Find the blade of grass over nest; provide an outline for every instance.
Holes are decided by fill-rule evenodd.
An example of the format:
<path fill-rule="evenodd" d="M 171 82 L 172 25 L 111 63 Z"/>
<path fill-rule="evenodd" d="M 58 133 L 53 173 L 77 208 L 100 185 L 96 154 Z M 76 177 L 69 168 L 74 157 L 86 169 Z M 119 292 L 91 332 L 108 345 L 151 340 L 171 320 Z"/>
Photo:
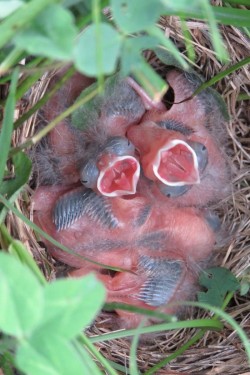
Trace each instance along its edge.
<path fill-rule="evenodd" d="M 31 108 L 15 121 L 14 125 L 14 129 L 16 129 L 21 125 L 32 115 L 37 111 L 45 104 L 46 104 L 49 99 L 55 94 L 55 92 L 59 90 L 62 86 L 75 72 L 76 71 L 74 67 L 71 67 L 63 76 L 63 77 L 59 79 L 53 87 L 53 88 L 46 92 L 40 100 Z"/>
<path fill-rule="evenodd" d="M 250 11 L 242 9 L 212 6 L 211 9 L 217 22 L 222 24 L 240 27 L 250 27 Z M 169 3 L 169 0 L 162 0 L 165 6 L 164 14 L 171 16 L 181 15 L 185 14 L 185 18 L 192 18 L 205 20 L 207 18 L 202 9 L 200 5 L 201 5 L 202 1 L 192 0 L 194 1 L 175 2 Z"/>
<path fill-rule="evenodd" d="M 228 54 L 223 44 L 223 42 L 219 31 L 217 25 L 215 17 L 213 12 L 212 7 L 208 1 L 206 0 L 201 1 L 201 5 L 203 9 L 204 15 L 207 17 L 210 28 L 211 37 L 214 49 L 216 53 L 218 58 L 223 62 L 225 62 L 230 59 L 229 58 Z"/>
<path fill-rule="evenodd" d="M 108 374 L 113 375 L 118 375 L 117 373 L 111 365 L 109 361 L 104 357 L 102 355 L 99 351 L 84 334 L 82 334 L 78 336 L 78 339 L 79 343 L 83 344 L 92 354 L 102 365 L 105 370 L 108 371 Z"/>
<path fill-rule="evenodd" d="M 196 302 L 184 302 L 184 305 L 189 306 L 193 306 L 201 308 L 212 312 L 225 321 L 236 331 L 244 346 L 246 351 L 247 357 L 250 365 L 250 344 L 249 339 L 244 331 L 241 327 L 230 315 L 219 308 L 208 304 Z"/>
<path fill-rule="evenodd" d="M 96 45 L 96 59 L 97 73 L 97 77 L 99 93 L 101 93 L 103 89 L 104 85 L 103 65 L 102 60 L 103 62 L 102 46 L 101 27 L 100 29 L 101 17 L 101 13 L 100 0 L 92 0 L 92 18 L 95 25 L 95 30 L 94 28 L 95 33 Z"/>
<path fill-rule="evenodd" d="M 239 101 L 244 100 L 242 101 L 249 100 L 250 100 L 250 95 L 246 93 L 240 93 L 237 98 L 236 100 Z"/>
<path fill-rule="evenodd" d="M 33 0 L 23 4 L 21 7 L 2 22 L 0 26 L 0 48 L 2 47 L 11 40 L 11 38 L 15 36 L 19 30 L 25 29 L 36 16 L 44 9 L 49 5 L 58 2 L 58 0 Z"/>
<path fill-rule="evenodd" d="M 9 69 L 20 61 L 26 56 L 25 52 L 21 50 L 18 48 L 14 48 L 1 63 L 0 66 L 0 76 L 6 73 Z"/>
<path fill-rule="evenodd" d="M 78 100 L 71 106 L 68 108 L 58 116 L 46 126 L 39 132 L 31 138 L 19 146 L 11 149 L 10 151 L 10 155 L 13 155 L 20 151 L 29 147 L 37 143 L 55 127 L 58 123 L 71 114 L 78 108 L 93 98 L 98 94 L 98 89 L 92 90 L 89 94 Z"/>
<path fill-rule="evenodd" d="M 192 43 L 192 37 L 186 21 L 183 17 L 180 17 L 181 21 L 181 25 L 182 31 L 184 37 L 184 41 L 186 46 L 187 55 L 190 61 L 193 62 L 195 61 L 195 51 L 194 47 Z"/>
<path fill-rule="evenodd" d="M 0 163 L 0 186 L 2 182 L 4 175 L 5 167 L 8 157 L 9 150 L 11 142 L 11 138 L 13 129 L 13 125 L 15 105 L 15 96 L 18 79 L 19 71 L 15 70 L 12 75 L 12 79 L 9 91 L 8 99 L 7 100 L 6 105 L 3 122 L 1 130 L 0 139 L 0 148 L 1 152 Z"/>
<path fill-rule="evenodd" d="M 127 375 L 131 375 L 131 374 L 128 368 L 117 363 L 113 361 L 109 360 L 107 361 L 111 364 L 114 369 Z"/>
<path fill-rule="evenodd" d="M 140 334 L 146 334 L 174 330 L 185 328 L 200 328 L 208 330 L 213 330 L 217 331 L 222 329 L 223 325 L 220 321 L 211 319 L 197 319 L 195 320 L 179 321 L 172 323 L 167 323 L 157 324 L 150 326 L 140 328 Z M 136 333 L 137 329 L 126 330 L 118 331 L 110 333 L 92 337 L 89 338 L 92 343 L 102 342 L 115 339 L 127 337 L 132 336 Z"/>
<path fill-rule="evenodd" d="M 142 320 L 142 321 L 136 329 L 136 331 L 134 335 L 130 349 L 130 353 L 129 364 L 130 373 L 134 375 L 140 375 L 138 370 L 137 361 L 137 349 L 139 341 L 140 334 L 140 330 L 143 326 L 146 320 Z"/>
<path fill-rule="evenodd" d="M 103 374 L 100 369 L 97 365 L 93 358 L 85 348 L 86 347 L 81 346 L 81 345 L 78 341 L 74 340 L 73 343 L 73 344 L 75 348 L 79 354 L 82 360 L 86 367 L 86 371 L 88 371 L 88 374 L 95 375 L 103 375 Z M 118 375 L 115 371 L 112 375 Z M 111 374 L 110 371 L 109 374 Z"/>
<path fill-rule="evenodd" d="M 120 309 L 125 311 L 134 312 L 141 314 L 142 314 L 169 322 L 176 322 L 177 318 L 173 315 L 171 315 L 157 311 L 151 310 L 149 310 L 145 308 L 136 307 L 128 304 L 112 302 L 113 303 L 105 303 L 105 310 L 110 311 L 112 311 L 116 309 Z"/>
<path fill-rule="evenodd" d="M 28 156 L 22 152 L 20 152 L 15 155 L 13 155 L 12 160 L 12 164 L 14 168 L 14 176 L 11 175 L 10 178 L 3 181 L 1 185 L 0 186 L 0 193 L 9 198 L 17 191 L 18 191 L 28 182 L 32 167 L 32 163 Z"/>
<path fill-rule="evenodd" d="M 244 59 L 228 68 L 222 71 L 216 75 L 211 79 L 207 81 L 201 85 L 196 89 L 191 97 L 192 98 L 198 94 L 205 89 L 211 86 L 222 79 L 227 76 L 233 72 L 250 63 L 250 57 L 248 57 Z"/>
<path fill-rule="evenodd" d="M 143 60 L 141 63 L 139 68 L 135 68 L 132 72 L 138 82 L 145 90 L 154 101 L 159 102 L 167 91 L 168 87 L 167 83 L 152 69 L 150 65 L 146 63 L 147 62 Z"/>
<path fill-rule="evenodd" d="M 43 237 L 62 250 L 70 254 L 72 254 L 80 258 L 93 264 L 95 264 L 101 267 L 102 268 L 104 268 L 116 271 L 128 272 L 131 273 L 131 271 L 130 270 L 114 267 L 97 262 L 94 261 L 88 258 L 82 256 L 78 254 L 72 250 L 58 242 L 52 237 L 42 230 L 36 225 L 32 222 L 19 211 L 6 199 L 4 197 L 1 193 L 0 196 L 0 202 L 2 203 L 27 225 L 37 233 L 41 235 Z"/>
<path fill-rule="evenodd" d="M 183 345 L 177 349 L 176 348 L 175 352 L 152 367 L 147 371 L 143 374 L 146 375 L 150 375 L 157 374 L 157 371 L 161 369 L 161 368 L 165 366 L 173 360 L 175 359 L 182 354 L 189 348 L 194 344 L 201 339 L 207 330 L 202 330 L 204 329 L 200 330 L 187 342 Z"/>
<path fill-rule="evenodd" d="M 228 3 L 233 4 L 244 5 L 249 6 L 249 0 L 223 0 L 223 3 Z"/>
<path fill-rule="evenodd" d="M 9 253 L 13 255 L 18 259 L 24 264 L 28 266 L 30 270 L 34 273 L 37 278 L 41 283 L 42 284 L 46 284 L 46 280 L 33 258 L 29 253 L 25 246 L 19 241 L 18 240 L 14 240 L 10 235 L 5 225 L 3 223 L 0 227 L 0 230 L 5 241 L 9 245 L 8 248 Z"/>

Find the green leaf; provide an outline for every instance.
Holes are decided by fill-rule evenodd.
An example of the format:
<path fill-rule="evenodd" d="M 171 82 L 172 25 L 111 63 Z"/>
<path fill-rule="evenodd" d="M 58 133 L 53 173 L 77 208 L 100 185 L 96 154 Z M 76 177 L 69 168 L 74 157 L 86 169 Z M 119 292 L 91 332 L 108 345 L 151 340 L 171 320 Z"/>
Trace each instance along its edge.
<path fill-rule="evenodd" d="M 121 74 L 125 76 L 135 69 L 140 69 L 140 65 L 143 60 L 142 53 L 143 50 L 155 48 L 159 43 L 158 38 L 146 35 L 137 37 L 125 38 L 122 46 L 121 55 Z"/>
<path fill-rule="evenodd" d="M 45 305 L 41 325 L 48 334 L 52 331 L 57 334 L 61 335 L 65 338 L 70 339 L 74 337 L 89 324 L 91 323 L 103 305 L 105 298 L 105 290 L 101 282 L 97 280 L 93 274 L 92 274 L 80 279 L 64 279 L 56 281 L 46 285 L 45 290 Z"/>
<path fill-rule="evenodd" d="M 161 2 L 165 5 L 165 9 L 167 9 L 167 11 L 172 11 L 178 14 L 178 12 L 185 13 L 183 12 L 187 9 L 197 10 L 201 9 L 202 2 L 205 0 L 177 0 L 173 1 L 165 0 L 161 0 Z"/>
<path fill-rule="evenodd" d="M 59 0 L 31 0 L 25 3 L 8 17 L 0 24 L 0 48 L 6 44 L 16 35 L 18 31 L 27 27 L 28 27 L 36 15 L 37 16 L 44 9 L 50 4 L 57 2 Z"/>
<path fill-rule="evenodd" d="M 16 46 L 34 55 L 39 55 L 60 60 L 68 60 L 72 59 L 74 42 L 77 34 L 77 29 L 73 22 L 74 21 L 71 12 L 65 9 L 61 5 L 52 4 L 39 14 L 39 16 L 35 19 L 30 27 L 25 30 L 18 33 L 14 39 L 14 42 Z"/>
<path fill-rule="evenodd" d="M 121 47 L 121 37 L 117 31 L 110 25 L 106 23 L 101 23 L 97 26 L 92 24 L 82 33 L 78 39 L 75 50 L 75 65 L 79 71 L 89 76 L 97 76 L 101 73 L 109 75 L 115 71 Z"/>
<path fill-rule="evenodd" d="M 248 282 L 242 282 L 240 285 L 240 295 L 243 296 L 247 294 L 250 288 L 250 283 Z"/>
<path fill-rule="evenodd" d="M 76 349 L 74 348 L 72 343 L 67 341 L 64 337 L 53 335 L 46 331 L 41 333 L 42 334 L 37 333 L 32 336 L 30 340 L 22 342 L 17 351 L 16 358 L 16 363 L 19 369 L 28 375 L 67 375 L 72 374 L 77 375 L 90 374 L 88 371 L 88 367 L 81 359 Z"/>
<path fill-rule="evenodd" d="M 1 298 L 0 319 L 0 328 L 4 333 L 16 336 L 20 338 L 29 335 L 38 323 L 42 315 L 43 309 L 43 297 L 42 288 L 37 279 L 29 269 L 23 265 L 13 257 L 2 252 L 0 254 L 0 294 Z"/>
<path fill-rule="evenodd" d="M 235 276 L 231 273 L 228 269 L 220 267 L 214 267 L 206 270 L 202 273 L 199 279 L 199 284 L 208 290 L 205 292 L 198 292 L 198 298 L 199 302 L 205 303 L 209 304 L 213 306 L 221 307 L 228 292 L 232 292 L 236 291 L 239 287 L 239 283 Z"/>
<path fill-rule="evenodd" d="M 18 152 L 17 154 L 13 155 L 12 159 L 14 167 L 14 177 L 8 180 L 4 181 L 3 182 L 0 186 L 0 193 L 9 197 L 11 196 L 27 182 L 29 178 L 31 172 L 32 166 L 31 160 L 29 159 L 27 155 L 22 152 Z"/>
<path fill-rule="evenodd" d="M 18 72 L 16 69 L 13 73 L 9 93 L 6 104 L 4 117 L 0 135 L 0 148 L 1 152 L 0 163 L 0 186 L 1 186 L 4 174 L 5 167 L 7 160 L 10 146 L 13 127 L 14 112 L 15 106 L 15 95 L 18 78 Z"/>
<path fill-rule="evenodd" d="M 182 69 L 183 67 L 181 62 L 169 51 L 166 48 L 162 47 L 158 47 L 154 49 L 154 51 L 159 59 L 165 64 L 168 66 L 173 66 Z M 187 68 L 188 72 L 191 69 L 188 65 Z"/>
<path fill-rule="evenodd" d="M 0 3 L 0 19 L 2 19 L 6 17 L 12 13 L 22 5 L 23 5 L 23 1 L 19 0 L 6 0 L 8 1 L 1 0 Z"/>
<path fill-rule="evenodd" d="M 184 58 L 180 52 L 171 40 L 165 36 L 163 32 L 157 27 L 153 27 L 149 29 L 149 33 L 150 35 L 158 38 L 160 44 L 168 50 L 175 58 L 180 64 L 183 69 L 187 70 L 188 68 L 188 64 L 184 59 Z"/>
<path fill-rule="evenodd" d="M 112 13 L 115 20 L 120 29 L 124 32 L 128 34 L 146 30 L 150 27 L 154 25 L 157 20 L 163 12 L 164 8 L 159 0 L 121 0 L 111 0 Z"/>

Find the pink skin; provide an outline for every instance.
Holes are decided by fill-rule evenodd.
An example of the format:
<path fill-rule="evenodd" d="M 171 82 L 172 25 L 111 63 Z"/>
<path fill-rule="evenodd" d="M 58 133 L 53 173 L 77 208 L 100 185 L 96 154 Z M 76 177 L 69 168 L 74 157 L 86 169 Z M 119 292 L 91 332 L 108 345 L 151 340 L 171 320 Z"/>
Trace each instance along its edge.
<path fill-rule="evenodd" d="M 200 177 L 200 183 L 193 185 L 191 189 L 182 196 L 169 199 L 179 205 L 187 205 L 204 206 L 210 203 L 217 202 L 226 197 L 230 192 L 230 171 L 223 147 L 226 142 L 226 138 L 225 121 L 222 117 L 219 107 L 214 106 L 212 111 L 206 108 L 206 104 L 199 96 L 187 101 L 181 102 L 191 96 L 194 90 L 190 83 L 183 73 L 174 70 L 167 73 L 167 81 L 173 89 L 175 94 L 175 102 L 169 110 L 164 112 L 157 110 L 148 111 L 144 116 L 140 126 L 132 126 L 128 129 L 127 136 L 139 151 L 142 167 L 147 177 L 153 180 L 157 180 L 152 168 L 152 160 L 159 151 L 166 140 L 170 140 L 177 137 L 181 140 L 199 142 L 205 145 L 208 151 L 208 164 Z M 178 132 L 164 129 L 159 127 L 154 123 L 165 120 L 173 120 L 181 123 L 194 131 L 189 135 L 184 135 Z"/>
<path fill-rule="evenodd" d="M 112 301 L 130 303 L 136 306 L 157 309 L 136 298 L 139 292 L 148 279 L 148 272 L 139 268 L 141 257 L 146 256 L 163 262 L 171 260 L 180 262 L 183 266 L 181 275 L 172 290 L 172 294 L 167 301 L 168 305 L 189 298 L 195 287 L 199 264 L 210 257 L 216 239 L 214 233 L 203 216 L 202 212 L 195 206 L 203 206 L 214 200 L 222 199 L 227 192 L 228 176 L 225 158 L 219 148 L 222 136 L 216 137 L 216 126 L 211 130 L 206 128 L 207 114 L 201 100 L 196 98 L 181 104 L 175 104 L 166 112 L 164 105 L 151 103 L 137 85 L 131 84 L 144 103 L 145 109 L 142 122 L 140 113 L 131 120 L 125 116 L 105 117 L 102 113 L 98 123 L 86 132 L 82 132 L 84 140 L 95 141 L 99 134 L 100 126 L 105 128 L 105 134 L 100 136 L 100 140 L 106 140 L 107 135 L 125 135 L 126 132 L 141 154 L 140 161 L 148 176 L 154 179 L 152 175 L 151 159 L 161 149 L 163 140 L 172 138 L 203 143 L 208 148 L 209 162 L 201 178 L 201 183 L 194 185 L 184 196 L 168 199 L 161 194 L 156 184 L 142 177 L 138 183 L 136 194 L 123 197 L 106 198 L 119 224 L 111 229 L 87 214 L 77 220 L 66 229 L 57 231 L 52 219 L 52 213 L 59 197 L 80 187 L 78 165 L 79 157 L 84 149 L 84 143 L 80 137 L 70 130 L 67 121 L 61 122 L 49 135 L 50 148 L 59 160 L 59 168 L 63 181 L 63 186 L 40 186 L 36 191 L 33 198 L 35 223 L 57 240 L 81 256 L 106 265 L 125 269 L 111 276 L 104 267 L 95 265 L 73 254 L 66 253 L 44 239 L 49 253 L 55 258 L 74 268 L 69 274 L 75 278 L 92 271 L 104 282 L 108 294 L 107 301 Z M 77 76 L 47 104 L 44 113 L 45 119 L 49 121 L 74 101 L 86 83 L 85 77 L 82 82 L 79 76 Z M 175 102 L 179 102 L 189 96 L 191 91 L 187 80 L 180 72 L 174 71 L 168 74 L 167 78 L 175 93 Z M 156 126 L 155 121 L 170 119 L 184 123 L 195 131 L 191 135 L 185 136 L 177 132 L 165 130 Z M 140 315 L 122 311 L 116 311 L 124 321 L 123 326 L 137 326 L 141 319 Z M 177 306 L 161 306 L 159 310 L 168 313 L 176 313 Z M 142 214 L 148 206 L 150 210 L 148 216 Z"/>
<path fill-rule="evenodd" d="M 182 274 L 167 303 L 178 302 L 189 297 L 193 290 L 196 278 L 196 265 L 210 256 L 215 240 L 215 235 L 199 211 L 194 208 L 184 208 L 180 209 L 171 205 L 159 195 L 158 197 L 152 196 L 146 181 L 141 181 L 137 195 L 133 198 L 115 198 L 111 200 L 112 210 L 118 220 L 118 227 L 109 230 L 102 224 L 92 220 L 89 216 L 80 217 L 70 228 L 57 232 L 52 220 L 52 212 L 56 200 L 68 189 L 61 187 L 40 187 L 36 192 L 33 198 L 34 208 L 34 222 L 54 238 L 80 255 L 109 266 L 118 267 L 129 271 L 117 272 L 113 277 L 102 271 L 104 268 L 90 263 L 74 255 L 64 252 L 44 239 L 47 249 L 53 257 L 75 268 L 69 275 L 79 277 L 91 271 L 95 272 L 98 278 L 104 282 L 108 293 L 107 302 L 114 301 L 128 303 L 141 307 L 156 309 L 135 297 L 148 279 L 147 272 L 138 267 L 140 256 L 147 256 L 156 259 L 180 261 L 184 265 Z M 142 316 L 126 312 L 116 311 L 125 320 L 123 324 L 129 327 L 138 325 Z M 137 225 L 142 210 L 147 206 L 151 206 L 151 212 L 143 224 Z M 169 306 L 162 306 L 159 310 L 168 313 L 175 313 L 178 308 L 178 305 Z M 152 240 L 147 236 L 151 233 L 155 234 L 160 233 Z M 159 241 L 159 245 L 154 245 L 155 241 Z"/>
<path fill-rule="evenodd" d="M 128 129 L 127 134 L 128 138 L 134 143 L 135 147 L 139 150 L 141 163 L 145 176 L 154 181 L 158 181 L 159 177 L 155 171 L 155 166 L 157 158 L 163 160 L 162 155 L 160 155 L 161 151 L 167 146 L 171 148 L 168 153 L 174 152 L 177 147 L 182 149 L 182 151 L 173 157 L 169 157 L 164 164 L 165 174 L 169 176 L 166 184 L 179 186 L 187 184 L 192 184 L 199 183 L 199 176 L 198 167 L 190 148 L 187 144 L 185 146 L 186 137 L 174 131 L 168 131 L 159 127 L 154 122 L 149 121 L 141 123 L 140 126 L 133 126 Z M 176 146 L 173 144 L 179 140 L 183 144 Z M 156 167 L 159 174 L 161 174 L 160 167 Z M 173 178 L 171 182 L 171 174 Z M 171 184 L 173 180 L 175 183 Z"/>
<path fill-rule="evenodd" d="M 105 109 L 101 109 L 97 123 L 83 131 L 79 130 L 75 131 L 69 125 L 69 119 L 62 120 L 47 136 L 50 149 L 53 150 L 53 157 L 57 158 L 57 171 L 60 176 L 60 184 L 63 180 L 64 185 L 69 185 L 79 181 L 79 168 L 83 158 L 87 161 L 86 150 L 84 155 L 83 151 L 88 142 L 95 142 L 102 145 L 109 136 L 124 136 L 129 125 L 140 123 L 139 122 L 147 109 L 159 109 L 164 110 L 165 106 L 161 103 L 153 102 L 135 81 L 131 78 L 126 79 L 130 86 L 138 95 L 142 103 L 140 108 L 134 107 L 132 111 L 128 111 L 123 114 L 112 112 L 107 115 L 105 111 L 108 106 L 108 100 L 103 104 Z M 48 123 L 68 107 L 73 104 L 83 90 L 94 81 L 78 73 L 75 73 L 60 90 L 56 92 L 43 108 L 42 118 Z M 132 187 L 128 190 L 128 194 L 134 194 L 140 171 L 138 164 L 136 169 L 132 164 L 130 175 L 135 170 L 133 175 L 128 181 L 124 181 L 124 185 L 129 185 Z M 56 74 L 50 84 L 50 88 L 57 79 L 63 75 L 64 69 Z M 107 162 L 106 165 L 100 168 L 101 170 L 109 168 Z M 115 90 L 119 96 L 119 85 Z M 114 164 L 116 156 L 112 156 Z M 98 194 L 103 192 L 97 188 Z M 121 195 L 121 188 L 117 195 Z M 44 165 L 40 166 L 43 170 Z M 98 107 L 95 111 L 100 110 Z M 124 188 L 125 194 L 127 189 Z M 103 159 L 103 155 L 99 156 Z"/>

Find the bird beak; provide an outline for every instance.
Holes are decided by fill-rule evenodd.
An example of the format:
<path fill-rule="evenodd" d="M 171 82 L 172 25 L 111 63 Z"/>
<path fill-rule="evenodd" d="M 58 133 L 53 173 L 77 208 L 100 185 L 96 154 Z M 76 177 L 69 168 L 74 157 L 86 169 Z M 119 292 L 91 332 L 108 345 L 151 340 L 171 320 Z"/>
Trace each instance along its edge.
<path fill-rule="evenodd" d="M 109 162 L 107 167 L 105 168 L 102 167 L 97 181 L 97 188 L 101 194 L 109 197 L 113 197 L 125 195 L 135 194 L 137 185 L 139 179 L 140 171 L 140 165 L 138 161 L 135 157 L 131 156 L 119 156 L 121 157 L 113 156 Z"/>
<path fill-rule="evenodd" d="M 200 183 L 200 179 L 198 165 L 198 161 L 197 156 L 194 150 L 185 141 L 179 140 L 174 139 L 165 143 L 157 152 L 152 165 L 154 174 L 160 181 L 167 185 L 172 186 L 180 186 L 187 185 L 196 184 Z"/>

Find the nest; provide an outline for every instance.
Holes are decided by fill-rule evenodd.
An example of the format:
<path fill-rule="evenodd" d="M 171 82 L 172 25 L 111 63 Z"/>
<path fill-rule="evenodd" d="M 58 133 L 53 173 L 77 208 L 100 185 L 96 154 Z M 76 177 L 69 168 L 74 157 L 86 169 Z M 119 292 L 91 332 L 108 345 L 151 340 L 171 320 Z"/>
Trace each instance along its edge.
<path fill-rule="evenodd" d="M 215 88 L 223 97 L 227 105 L 231 117 L 227 130 L 230 140 L 231 160 L 235 173 L 233 181 L 233 194 L 223 202 L 223 221 L 227 230 L 228 243 L 216 250 L 216 258 L 217 264 L 228 268 L 238 277 L 243 277 L 250 269 L 250 244 L 248 236 L 250 232 L 250 211 L 249 207 L 250 189 L 249 185 L 250 143 L 249 118 L 249 101 L 241 101 L 237 99 L 240 93 L 250 93 L 250 73 L 245 66 L 219 81 Z M 222 332 L 209 332 L 198 342 L 173 361 L 163 370 L 159 370 L 158 374 L 182 373 L 216 375 L 214 374 L 245 374 L 249 369 L 243 345 L 237 335 L 230 326 L 226 324 Z M 160 337 L 154 334 L 150 341 L 140 343 L 137 352 L 137 360 L 138 366 L 142 372 L 149 368 L 172 353 L 191 338 L 194 333 L 193 329 L 161 333 Z M 213 51 L 209 37 L 208 28 L 206 24 L 200 21 L 187 21 L 191 32 L 196 54 L 195 70 L 207 80 L 220 72 L 222 68 Z M 10 212 L 7 218 L 7 226 L 14 237 L 20 239 L 33 255 L 48 280 L 54 279 L 60 267 L 47 253 L 30 228 Z M 223 26 L 220 29 L 231 59 L 230 65 L 234 64 L 246 57 L 250 50 L 250 42 L 242 32 L 236 28 Z M 129 353 L 131 342 L 125 339 L 119 339 L 98 344 L 100 350 L 106 358 L 123 365 L 127 365 L 129 361 Z M 237 293 L 226 310 L 238 323 L 245 331 L 250 336 L 250 305 L 246 296 L 241 296 Z M 185 48 L 179 18 L 175 17 L 161 18 L 159 25 L 164 31 L 175 43 L 180 50 L 185 53 Z M 32 106 L 44 94 L 52 74 L 47 72 L 36 85 L 25 102 L 25 110 Z M 20 129 L 15 132 L 13 140 L 14 145 L 22 143 L 35 132 L 36 114 Z M 108 332 L 110 315 L 102 313 L 88 331 L 89 336 Z M 32 209 L 29 198 L 32 193 L 32 184 L 19 199 L 17 204 L 22 212 L 32 220 Z M 192 317 L 204 317 L 210 314 L 195 310 Z M 148 52 L 147 57 L 150 62 L 156 63 L 152 53 Z"/>

